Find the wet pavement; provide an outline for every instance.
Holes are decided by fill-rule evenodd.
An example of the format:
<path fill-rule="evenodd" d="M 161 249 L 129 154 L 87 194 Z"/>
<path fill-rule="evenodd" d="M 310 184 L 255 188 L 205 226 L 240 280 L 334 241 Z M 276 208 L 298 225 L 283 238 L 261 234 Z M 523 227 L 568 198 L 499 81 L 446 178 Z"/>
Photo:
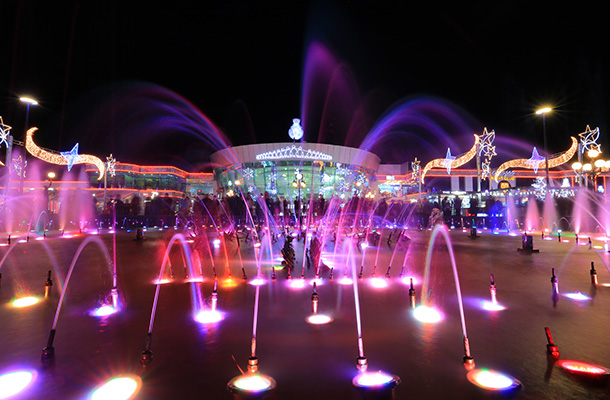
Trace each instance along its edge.
<path fill-rule="evenodd" d="M 469 239 L 468 232 L 454 231 L 450 234 L 460 280 L 467 332 L 476 366 L 501 371 L 520 380 L 522 387 L 507 394 L 482 390 L 469 382 L 462 364 L 464 348 L 456 288 L 447 245 L 441 236 L 436 239 L 431 255 L 427 296 L 445 317 L 439 324 L 424 324 L 415 320 L 409 307 L 409 287 L 398 279 L 404 262 L 406 275 L 414 276 L 417 302 L 421 299 L 430 232 L 408 231 L 411 242 L 388 246 L 383 236 L 380 249 L 367 248 L 364 263 L 359 250 L 353 264 L 357 272 L 363 264 L 364 279 L 358 280 L 364 350 L 370 370 L 381 370 L 400 376 L 401 382 L 395 390 L 395 398 L 464 399 L 509 397 L 519 399 L 610 399 L 610 385 L 604 380 L 584 378 L 568 374 L 547 358 L 545 328 L 549 326 L 562 358 L 610 367 L 610 311 L 610 273 L 607 265 L 610 253 L 585 245 L 533 238 L 539 253 L 521 254 L 521 237 L 483 233 L 476 239 Z M 76 262 L 56 328 L 54 360 L 42 364 L 41 351 L 47 342 L 60 295 L 60 274 L 64 279 L 84 236 L 16 243 L 1 268 L 0 301 L 0 374 L 17 369 L 36 370 L 35 382 L 16 399 L 87 399 L 94 388 L 112 377 L 131 373 L 141 377 L 142 385 L 136 399 L 232 399 L 226 383 L 245 369 L 250 352 L 256 287 L 242 280 L 242 262 L 249 279 L 257 276 L 252 243 L 242 243 L 239 253 L 234 242 L 228 242 L 227 251 L 211 247 L 218 276 L 218 309 L 225 313 L 223 322 L 205 326 L 193 321 L 191 289 L 196 284 L 209 302 L 213 287 L 211 259 L 206 246 L 199 252 L 204 283 L 186 283 L 180 245 L 172 250 L 170 259 L 175 278 L 161 287 L 152 337 L 153 362 L 147 368 L 140 367 L 140 353 L 144 349 L 155 291 L 155 282 L 168 241 L 174 232 L 145 232 L 145 240 L 134 240 L 135 232 L 123 232 L 116 235 L 118 284 L 123 300 L 122 312 L 104 318 L 92 317 L 89 312 L 108 296 L 112 283 L 112 234 L 104 233 L 87 245 Z M 345 270 L 345 261 L 338 262 L 330 282 L 328 269 L 323 270 L 323 283 L 317 287 L 320 313 L 334 318 L 328 325 L 310 325 L 304 320 L 312 313 L 312 287 L 290 289 L 284 270 L 260 288 L 256 354 L 261 372 L 274 378 L 278 384 L 269 399 L 360 399 L 363 395 L 352 386 L 358 351 L 354 287 L 338 284 Z M 482 303 L 490 300 L 490 274 L 494 275 L 498 303 L 506 308 L 500 311 L 483 310 Z M 11 307 L 10 300 L 23 295 L 40 296 L 40 303 L 24 308 Z M 302 242 L 295 242 L 297 264 L 291 279 L 301 279 Z M 376 264 L 376 274 L 390 284 L 383 289 L 373 287 L 370 279 Z M 551 268 L 556 270 L 560 295 L 552 299 Z M 48 298 L 44 299 L 44 284 L 50 269 L 54 283 Z M 600 285 L 592 287 L 589 270 L 594 261 Z M 585 294 L 589 300 L 576 301 L 564 296 L 568 292 Z M 270 263 L 263 263 L 264 276 L 270 277 Z M 313 278 L 314 271 L 305 267 L 305 278 Z M 226 283 L 229 267 L 233 280 L 230 286 Z M 391 278 L 384 276 L 391 261 Z M 0 256 L 9 251 L 9 247 L 0 247 Z M 326 247 L 327 261 L 334 248 Z"/>

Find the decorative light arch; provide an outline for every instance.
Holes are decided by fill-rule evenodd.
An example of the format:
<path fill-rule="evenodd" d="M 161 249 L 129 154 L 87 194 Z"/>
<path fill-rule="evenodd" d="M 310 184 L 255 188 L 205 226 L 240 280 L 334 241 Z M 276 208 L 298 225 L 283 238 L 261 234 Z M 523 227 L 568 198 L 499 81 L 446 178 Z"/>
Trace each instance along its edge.
<path fill-rule="evenodd" d="M 537 153 L 536 149 L 534 148 L 533 156 L 529 159 L 516 159 L 508 161 L 500 165 L 496 171 L 495 176 L 496 182 L 502 173 L 502 172 L 510 168 L 517 168 L 517 167 L 535 170 L 536 174 L 539 168 L 545 168 L 544 158 L 540 157 L 536 157 Z M 562 165 L 570 160 L 578 150 L 578 142 L 575 137 L 571 137 L 572 141 L 572 144 L 568 150 L 554 157 L 548 159 L 548 167 L 553 168 Z"/>
<path fill-rule="evenodd" d="M 34 132 L 39 128 L 34 127 L 27 130 L 25 146 L 27 151 L 33 156 L 49 163 L 60 165 L 68 165 L 70 169 L 75 164 L 93 164 L 98 168 L 99 172 L 98 180 L 102 179 L 105 173 L 105 163 L 100 159 L 92 155 L 84 154 L 78 155 L 78 143 L 70 152 L 66 152 L 58 154 L 45 150 L 44 150 L 35 144 L 32 137 Z"/>
<path fill-rule="evenodd" d="M 475 140 L 474 144 L 470 150 L 462 155 L 458 157 L 454 157 L 450 155 L 450 150 L 448 150 L 446 158 L 439 159 L 435 159 L 427 163 L 423 169 L 421 175 L 421 182 L 424 183 L 425 176 L 430 169 L 435 168 L 446 168 L 449 174 L 452 168 L 457 168 L 463 165 L 472 159 L 476 154 L 478 146 L 479 140 L 479 136 L 475 134 Z"/>
<path fill-rule="evenodd" d="M 310 149 L 305 149 L 301 146 L 297 146 L 293 144 L 289 146 L 256 155 L 256 160 L 267 160 L 290 159 L 302 159 L 326 161 L 332 161 L 332 156 L 322 152 Z"/>

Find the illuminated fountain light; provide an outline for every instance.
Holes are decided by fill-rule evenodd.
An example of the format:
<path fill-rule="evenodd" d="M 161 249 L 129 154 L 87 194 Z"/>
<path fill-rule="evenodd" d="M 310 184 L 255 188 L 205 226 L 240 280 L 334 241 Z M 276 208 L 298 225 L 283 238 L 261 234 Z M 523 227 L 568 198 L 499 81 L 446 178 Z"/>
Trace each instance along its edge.
<path fill-rule="evenodd" d="M 111 379 L 93 391 L 89 399 L 90 400 L 127 400 L 135 398 L 141 387 L 141 379 L 136 376 L 123 376 Z"/>
<path fill-rule="evenodd" d="M 195 321 L 199 323 L 206 324 L 211 324 L 219 322 L 224 319 L 224 314 L 216 310 L 209 309 L 207 310 L 202 310 L 197 313 L 194 317 Z"/>
<path fill-rule="evenodd" d="M 35 381 L 36 375 L 36 371 L 29 371 L 23 370 L 21 371 L 14 371 L 0 375 L 0 399 L 6 399 L 16 395 L 24 391 Z"/>
<path fill-rule="evenodd" d="M 299 279 L 290 279 L 288 284 L 290 288 L 295 289 L 301 289 L 305 287 L 306 286 L 306 282 L 305 279 L 301 279 L 303 278 Z"/>
<path fill-rule="evenodd" d="M 352 383 L 354 386 L 362 388 L 372 388 L 391 387 L 395 386 L 400 383 L 400 378 L 394 375 L 386 373 L 382 371 L 370 372 L 366 371 L 361 373 L 360 373 L 353 378 Z"/>
<path fill-rule="evenodd" d="M 310 286 L 311 285 L 317 284 L 315 285 L 320 286 L 323 284 L 323 279 L 320 277 L 315 278 L 314 276 L 309 282 Z"/>
<path fill-rule="evenodd" d="M 343 277 L 343 278 L 339 280 L 339 284 L 344 285 L 351 285 L 353 284 L 353 280 L 350 278 L 346 276 Z"/>
<path fill-rule="evenodd" d="M 38 303 L 39 299 L 37 297 L 31 296 L 27 296 L 29 297 L 25 297 L 13 300 L 12 305 L 15 307 L 19 308 L 28 307 L 37 303 Z"/>
<path fill-rule="evenodd" d="M 223 288 L 227 288 L 227 289 L 236 287 L 238 284 L 237 280 L 234 279 L 230 277 L 227 278 L 219 282 Z"/>
<path fill-rule="evenodd" d="M 200 276 L 201 277 L 193 277 L 189 278 L 186 282 L 189 283 L 200 283 L 204 282 L 204 278 Z"/>
<path fill-rule="evenodd" d="M 470 382 L 479 387 L 487 390 L 496 391 L 509 391 L 521 387 L 521 382 L 515 378 L 497 371 L 484 369 L 475 369 L 467 373 L 467 378 Z"/>
<path fill-rule="evenodd" d="M 412 276 L 406 276 L 401 278 L 401 282 L 406 285 L 409 285 L 410 287 L 411 282 L 411 278 L 412 280 L 414 285 L 420 284 L 417 278 Z"/>
<path fill-rule="evenodd" d="M 162 278 L 154 281 L 153 284 L 158 285 L 162 284 L 166 284 L 170 282 L 170 279 L 166 278 Z"/>
<path fill-rule="evenodd" d="M 324 314 L 312 314 L 306 318 L 306 322 L 313 325 L 322 325 L 327 324 L 333 321 L 332 317 L 329 316 Z"/>
<path fill-rule="evenodd" d="M 481 306 L 481 308 L 487 311 L 500 311 L 506 309 L 506 307 L 496 302 L 485 300 L 484 300 L 480 302 Z"/>
<path fill-rule="evenodd" d="M 370 283 L 374 288 L 381 289 L 387 288 L 389 285 L 388 280 L 384 278 L 378 277 L 374 277 L 370 279 Z"/>
<path fill-rule="evenodd" d="M 434 308 L 422 305 L 417 307 L 413 310 L 413 314 L 414 318 L 421 322 L 426 323 L 435 323 L 439 322 L 443 319 L 443 315 L 440 311 Z"/>
<path fill-rule="evenodd" d="M 607 368 L 586 363 L 578 361 L 570 360 L 558 360 L 557 363 L 558 366 L 571 373 L 584 375 L 593 377 L 594 376 L 606 376 L 610 375 L 610 370 Z"/>
<path fill-rule="evenodd" d="M 247 373 L 233 378 L 228 384 L 228 389 L 234 393 L 246 393 L 251 394 L 262 393 L 274 389 L 276 386 L 276 381 L 269 376 L 256 373 Z"/>
<path fill-rule="evenodd" d="M 221 242 L 220 239 L 214 239 L 213 242 L 213 246 L 216 248 L 220 247 Z"/>
<path fill-rule="evenodd" d="M 116 313 L 120 310 L 119 309 L 114 307 L 113 305 L 107 304 L 92 310 L 89 314 L 90 316 L 99 317 L 105 317 Z"/>
<path fill-rule="evenodd" d="M 576 292 L 572 293 L 563 293 L 563 296 L 567 297 L 573 300 L 580 301 L 586 301 L 591 300 L 591 297 L 579 292 Z"/>
<path fill-rule="evenodd" d="M 265 279 L 259 276 L 251 280 L 249 283 L 254 286 L 260 286 L 265 284 L 266 283 Z"/>

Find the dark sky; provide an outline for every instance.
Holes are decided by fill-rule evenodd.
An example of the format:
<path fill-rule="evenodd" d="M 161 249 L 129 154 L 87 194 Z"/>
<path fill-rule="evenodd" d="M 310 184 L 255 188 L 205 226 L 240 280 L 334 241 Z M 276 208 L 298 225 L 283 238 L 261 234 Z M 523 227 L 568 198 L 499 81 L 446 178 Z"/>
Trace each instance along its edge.
<path fill-rule="evenodd" d="M 154 164 L 167 163 L 189 169 L 201 168 L 209 153 L 220 145 L 207 139 L 200 112 L 220 128 L 234 145 L 287 140 L 291 119 L 300 116 L 303 96 L 303 77 L 311 43 L 323 45 L 351 79 L 349 84 L 325 99 L 329 87 L 318 83 L 306 130 L 306 140 L 356 146 L 377 119 L 397 101 L 427 98 L 457 112 L 476 133 L 487 127 L 496 131 L 496 136 L 525 139 L 533 146 L 542 146 L 542 122 L 531 113 L 542 104 L 551 104 L 556 110 L 546 118 L 550 153 L 566 150 L 570 136 L 582 132 L 587 124 L 601 127 L 602 145 L 606 145 L 608 42 L 610 32 L 599 2 L 554 3 L 499 1 L 471 7 L 464 3 L 385 1 L 260 2 L 254 1 L 199 2 L 137 1 L 20 1 L 0 2 L 2 66 L 0 76 L 0 114 L 18 139 L 25 124 L 25 106 L 17 100 L 26 93 L 42 103 L 30 111 L 29 124 L 40 128 L 35 141 L 50 149 L 66 151 L 79 141 L 80 151 L 104 158 L 112 151 L 119 161 Z M 399 135 L 382 146 L 390 148 L 384 161 L 404 162 L 426 152 Z M 444 156 L 447 147 L 442 143 L 429 157 Z M 446 134 L 459 142 L 461 135 L 448 125 Z M 357 134 L 349 136 L 347 128 L 358 124 Z M 451 153 L 468 150 L 468 142 Z M 321 118 L 323 109 L 332 117 Z"/>

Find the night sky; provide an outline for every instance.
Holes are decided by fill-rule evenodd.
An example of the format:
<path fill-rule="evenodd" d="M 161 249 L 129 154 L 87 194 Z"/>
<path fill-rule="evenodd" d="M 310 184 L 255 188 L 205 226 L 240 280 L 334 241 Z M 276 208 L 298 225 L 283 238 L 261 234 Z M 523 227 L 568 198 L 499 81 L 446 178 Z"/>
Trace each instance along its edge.
<path fill-rule="evenodd" d="M 350 90 L 339 91 L 328 104 L 319 102 L 311 111 L 342 109 L 345 104 L 366 110 L 358 119 L 359 135 L 349 136 L 345 128 L 355 121 L 351 114 L 331 121 L 330 126 L 320 126 L 321 116 L 310 114 L 305 140 L 356 146 L 378 119 L 396 102 L 426 98 L 458 112 L 473 130 L 464 134 L 480 133 L 484 127 L 495 130 L 497 136 L 520 138 L 542 148 L 542 120 L 532 112 L 545 103 L 556 109 L 546 117 L 550 152 L 565 151 L 570 137 L 584 131 L 586 125 L 600 126 L 603 150 L 607 148 L 607 81 L 609 28 L 599 3 L 575 2 L 534 6 L 529 2 L 492 2 L 476 7 L 457 1 L 448 6 L 438 2 L 374 1 L 339 1 L 305 2 L 288 0 L 283 2 L 230 1 L 224 2 L 195 2 L 196 6 L 156 1 L 5 1 L 0 3 L 0 44 L 3 56 L 0 77 L 0 114 L 19 140 L 26 120 L 25 106 L 17 99 L 24 94 L 39 99 L 40 105 L 30 109 L 29 125 L 41 128 L 34 138 L 41 146 L 65 152 L 79 142 L 80 151 L 104 158 L 112 152 L 119 161 L 152 164 L 170 164 L 190 170 L 204 169 L 208 155 L 220 145 L 207 139 L 195 109 L 221 129 L 233 145 L 287 140 L 292 118 L 300 117 L 303 97 L 303 76 L 311 43 L 322 45 L 351 78 Z M 420 154 L 420 159 L 444 156 L 447 145 L 425 151 L 399 137 L 384 142 L 384 147 L 395 149 L 384 154 L 384 162 L 405 162 Z M 459 141 L 461 133 L 449 130 L 445 133 Z M 453 154 L 468 150 L 467 142 Z"/>

